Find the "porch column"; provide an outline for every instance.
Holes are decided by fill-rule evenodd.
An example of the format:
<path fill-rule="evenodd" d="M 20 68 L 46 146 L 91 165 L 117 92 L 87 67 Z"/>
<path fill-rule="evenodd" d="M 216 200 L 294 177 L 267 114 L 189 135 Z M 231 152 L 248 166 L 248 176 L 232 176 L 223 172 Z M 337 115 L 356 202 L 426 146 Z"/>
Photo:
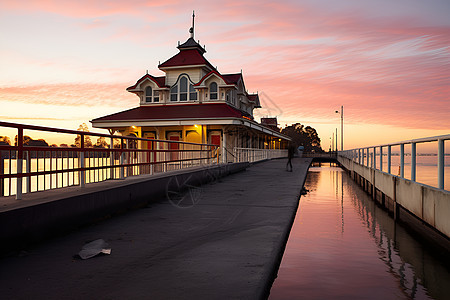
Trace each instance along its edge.
<path fill-rule="evenodd" d="M 225 130 L 223 132 L 223 139 L 222 144 L 223 142 L 222 153 L 223 163 L 227 163 L 227 155 L 226 146 L 227 140 Z"/>

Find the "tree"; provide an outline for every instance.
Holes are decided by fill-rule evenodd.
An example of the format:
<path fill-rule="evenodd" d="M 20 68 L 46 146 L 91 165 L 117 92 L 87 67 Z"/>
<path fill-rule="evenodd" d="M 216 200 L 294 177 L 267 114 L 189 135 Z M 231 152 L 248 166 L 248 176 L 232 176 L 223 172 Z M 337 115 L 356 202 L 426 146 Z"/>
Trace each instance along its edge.
<path fill-rule="evenodd" d="M 24 136 L 23 137 L 23 145 L 27 145 L 32 139 L 32 138 L 26 135 Z M 14 144 L 16 147 L 18 144 L 18 135 L 15 135 Z"/>
<path fill-rule="evenodd" d="M 320 143 L 320 139 L 315 129 L 309 126 L 304 127 L 304 125 L 297 123 L 286 127 L 281 130 L 281 133 L 291 137 L 293 143 L 296 148 L 299 146 L 303 146 L 305 152 L 323 152 Z"/>
<path fill-rule="evenodd" d="M 11 142 L 9 137 L 7 136 L 0 136 L 0 145 L 11 145 Z"/>
<path fill-rule="evenodd" d="M 92 142 L 89 136 L 88 135 L 84 135 L 84 147 L 87 148 L 92 147 Z M 76 147 L 81 148 L 81 135 L 77 135 L 77 136 L 75 139 L 75 143 L 74 143 Z M 89 132 L 88 126 L 84 123 L 79 126 L 78 131 Z"/>
<path fill-rule="evenodd" d="M 105 137 L 99 137 L 97 140 L 96 145 L 95 143 L 94 147 L 99 148 L 109 148 L 109 146 L 107 142 L 106 141 Z"/>

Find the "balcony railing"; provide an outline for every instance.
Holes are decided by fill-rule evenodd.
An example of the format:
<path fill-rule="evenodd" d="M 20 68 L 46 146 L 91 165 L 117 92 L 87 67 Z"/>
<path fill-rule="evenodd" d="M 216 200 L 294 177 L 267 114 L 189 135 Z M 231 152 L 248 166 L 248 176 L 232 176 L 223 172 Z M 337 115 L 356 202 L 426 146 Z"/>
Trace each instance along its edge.
<path fill-rule="evenodd" d="M 16 131 L 16 136 L 14 144 L 9 146 L 6 142 L 0 143 L 0 197 L 13 196 L 18 200 L 22 198 L 21 194 L 73 186 L 83 187 L 87 184 L 106 180 L 121 179 L 132 176 L 157 173 L 196 166 L 207 165 L 218 163 L 218 146 L 214 145 L 151 139 L 95 133 L 12 123 L 0 122 L 0 129 Z M 76 145 L 61 147 L 45 146 L 43 140 L 37 143 L 24 140 L 25 135 L 34 136 L 44 133 L 54 135 L 60 139 L 73 137 L 77 139 Z M 92 145 L 86 142 L 92 137 L 98 137 L 103 142 Z"/>

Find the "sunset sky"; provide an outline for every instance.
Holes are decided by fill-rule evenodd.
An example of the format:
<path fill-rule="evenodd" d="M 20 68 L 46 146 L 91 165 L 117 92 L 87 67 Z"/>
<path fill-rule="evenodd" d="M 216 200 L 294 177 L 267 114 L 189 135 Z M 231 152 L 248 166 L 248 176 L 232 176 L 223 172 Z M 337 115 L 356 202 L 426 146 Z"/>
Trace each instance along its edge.
<path fill-rule="evenodd" d="M 205 57 L 223 73 L 243 72 L 247 89 L 251 92 L 260 92 L 263 108 L 254 111 L 258 121 L 260 116 L 277 116 L 281 126 L 297 122 L 317 128 L 324 149 L 328 149 L 331 135 L 340 125 L 340 116 L 334 112 L 344 105 L 345 149 L 450 133 L 450 0 L 357 0 L 335 1 L 330 0 L 264 1 L 155 1 L 133 0 L 122 1 L 106 0 L 77 1 L 55 0 L 0 0 L 0 120 L 4 121 L 73 129 L 98 117 L 138 106 L 138 98 L 125 90 L 148 71 L 155 76 L 163 75 L 156 65 L 176 54 L 178 41 L 183 42 L 189 37 L 192 9 L 196 15 L 195 36 L 207 50 Z"/>

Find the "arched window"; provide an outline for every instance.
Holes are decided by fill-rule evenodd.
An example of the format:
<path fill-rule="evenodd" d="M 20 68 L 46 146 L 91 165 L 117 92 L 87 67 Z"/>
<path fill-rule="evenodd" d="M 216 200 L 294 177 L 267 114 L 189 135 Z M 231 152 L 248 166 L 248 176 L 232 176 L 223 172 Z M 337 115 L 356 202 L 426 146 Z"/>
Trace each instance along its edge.
<path fill-rule="evenodd" d="M 211 101 L 212 100 L 217 100 L 218 98 L 218 89 L 217 84 L 216 82 L 212 82 L 209 87 L 209 92 Z"/>
<path fill-rule="evenodd" d="M 185 75 L 181 75 L 177 84 L 171 87 L 170 94 L 170 100 L 174 102 L 177 101 L 193 101 L 197 100 L 197 92 L 194 88 L 192 84 L 188 79 L 189 78 Z"/>
<path fill-rule="evenodd" d="M 180 101 L 187 101 L 188 99 L 188 89 L 187 78 L 183 76 L 184 77 L 181 77 L 179 85 L 180 93 Z"/>
<path fill-rule="evenodd" d="M 149 86 L 148 85 L 145 89 L 145 102 L 152 102 L 152 88 Z"/>

